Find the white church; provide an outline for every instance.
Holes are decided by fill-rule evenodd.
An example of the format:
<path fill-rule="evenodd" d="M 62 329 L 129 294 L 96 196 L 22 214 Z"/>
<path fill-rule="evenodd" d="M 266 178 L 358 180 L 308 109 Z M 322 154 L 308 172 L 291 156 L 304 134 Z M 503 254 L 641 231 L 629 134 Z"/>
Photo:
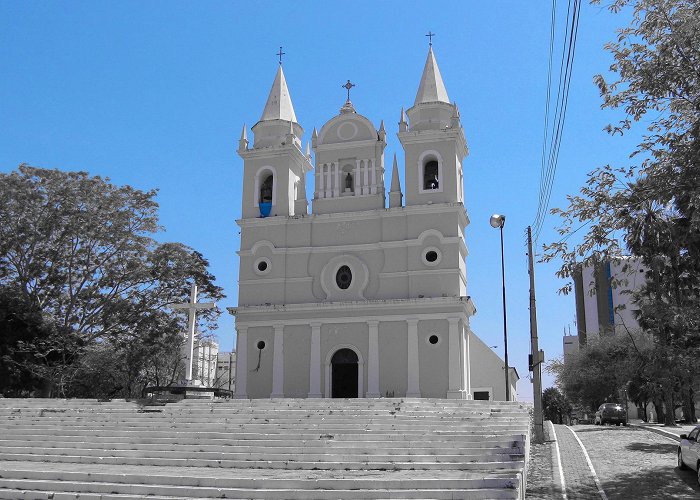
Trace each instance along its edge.
<path fill-rule="evenodd" d="M 349 97 L 338 114 L 312 133 L 312 150 L 302 148 L 303 127 L 298 123 L 281 64 L 278 69 L 260 120 L 252 127 L 252 144 L 244 125 L 237 152 L 243 160 L 241 235 L 238 307 L 229 310 L 236 316 L 236 398 L 355 398 L 406 397 L 504 400 L 505 396 L 504 362 L 470 330 L 470 318 L 477 311 L 467 289 L 465 230 L 470 221 L 465 209 L 463 161 L 469 152 L 456 103 L 451 104 L 431 46 L 413 106 L 400 114 L 398 138 L 404 150 L 405 186 L 400 186 L 398 161 L 394 157 L 389 186 L 385 163 L 386 134 L 383 120 L 377 129 L 369 119 L 357 112 Z M 315 183 L 310 208 L 306 196 L 307 179 Z M 513 400 L 518 376 L 513 368 L 509 374 Z"/>

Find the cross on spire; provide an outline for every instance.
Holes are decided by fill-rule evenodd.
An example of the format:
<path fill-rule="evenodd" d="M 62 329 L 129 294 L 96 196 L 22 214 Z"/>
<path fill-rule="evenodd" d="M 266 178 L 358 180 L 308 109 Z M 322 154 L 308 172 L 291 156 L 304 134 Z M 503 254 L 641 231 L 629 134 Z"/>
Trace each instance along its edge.
<path fill-rule="evenodd" d="M 350 102 L 350 89 L 356 85 L 354 84 L 352 84 L 348 78 L 347 83 L 341 86 L 341 87 L 346 89 L 347 91 L 347 102 Z"/>
<path fill-rule="evenodd" d="M 435 34 L 430 31 L 429 32 L 429 33 L 424 36 L 429 37 L 429 46 L 432 46 L 432 37 L 437 35 Z"/>
<path fill-rule="evenodd" d="M 282 56 L 286 54 L 282 50 L 282 46 L 280 46 L 279 51 L 277 54 L 279 57 L 279 64 L 282 65 Z"/>

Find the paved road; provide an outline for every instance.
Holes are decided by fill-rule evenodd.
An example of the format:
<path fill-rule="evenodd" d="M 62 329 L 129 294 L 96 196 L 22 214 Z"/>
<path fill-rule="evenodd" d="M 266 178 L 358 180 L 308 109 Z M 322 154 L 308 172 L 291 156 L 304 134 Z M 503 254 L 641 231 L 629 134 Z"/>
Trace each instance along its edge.
<path fill-rule="evenodd" d="M 672 438 L 662 435 L 667 429 L 652 429 L 656 432 L 638 427 L 621 427 L 582 425 L 571 427 L 546 425 L 546 443 L 531 447 L 531 465 L 528 475 L 527 500 L 564 500 L 559 477 L 563 471 L 567 500 L 598 500 L 606 498 L 610 500 L 647 499 L 695 499 L 700 497 L 700 491 L 694 471 L 682 471 L 676 468 L 676 441 Z M 689 429 L 676 428 L 669 431 L 677 435 Z M 595 473 L 592 472 L 583 449 L 587 452 Z"/>
<path fill-rule="evenodd" d="M 627 427 L 582 425 L 573 428 L 588 452 L 603 489 L 610 500 L 621 499 L 697 499 L 700 494 L 694 471 L 680 471 L 676 466 L 676 457 L 677 443 L 672 439 L 641 428 Z M 557 425 L 557 437 L 560 429 Z M 568 498 L 576 498 L 570 494 Z"/>

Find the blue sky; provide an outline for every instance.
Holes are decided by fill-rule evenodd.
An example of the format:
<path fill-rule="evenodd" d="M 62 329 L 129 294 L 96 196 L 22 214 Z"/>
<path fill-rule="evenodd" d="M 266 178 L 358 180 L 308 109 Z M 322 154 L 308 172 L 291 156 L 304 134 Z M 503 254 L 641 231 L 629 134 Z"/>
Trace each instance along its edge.
<path fill-rule="evenodd" d="M 355 109 L 378 126 L 383 118 L 387 131 L 386 164 L 401 149 L 396 135 L 401 107 L 412 106 L 428 47 L 426 33 L 432 29 L 435 54 L 450 98 L 458 103 L 471 155 L 464 162 L 466 207 L 472 223 L 467 229 L 469 291 L 479 311 L 472 321 L 472 330 L 503 354 L 499 236 L 489 223 L 491 213 L 505 213 L 506 276 L 510 359 L 522 378 L 518 388 L 520 399 L 531 400 L 531 386 L 526 378 L 529 347 L 528 285 L 525 228 L 534 221 L 538 198 L 550 25 L 551 2 L 417 2 L 395 1 L 313 2 L 175 2 L 105 1 L 27 2 L 0 0 L 0 171 L 9 172 L 22 163 L 65 170 L 82 170 L 142 189 L 158 188 L 163 241 L 181 241 L 203 253 L 227 296 L 220 306 L 236 306 L 239 235 L 235 221 L 240 215 L 242 160 L 235 154 L 242 125 L 252 126 L 259 119 L 277 68 L 277 48 L 284 46 L 284 69 L 297 117 L 305 131 L 304 144 L 312 132 L 338 113 L 346 94 L 341 86 L 348 78 L 356 85 L 351 95 Z M 550 206 L 564 206 L 566 193 L 576 193 L 590 170 L 604 164 L 626 165 L 635 137 L 609 137 L 602 128 L 622 115 L 604 110 L 592 76 L 606 72 L 612 58 L 602 48 L 629 19 L 627 14 L 611 15 L 602 7 L 583 4 L 568 112 Z M 537 264 L 536 271 L 540 344 L 548 359 L 561 355 L 563 329 L 575 331 L 573 298 L 556 294 L 563 282 L 554 276 L 557 264 Z M 234 339 L 233 319 L 224 313 L 217 333 L 223 350 L 230 350 Z M 557 240 L 555 218 L 546 219 L 540 242 Z M 559 7 L 557 47 L 561 47 L 565 4 Z M 545 387 L 554 381 L 545 373 Z"/>

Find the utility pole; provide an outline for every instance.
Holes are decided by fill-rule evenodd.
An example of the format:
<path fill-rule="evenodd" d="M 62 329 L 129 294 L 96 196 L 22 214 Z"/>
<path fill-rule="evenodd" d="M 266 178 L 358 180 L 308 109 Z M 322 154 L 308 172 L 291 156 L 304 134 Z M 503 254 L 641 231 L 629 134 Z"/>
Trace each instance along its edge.
<path fill-rule="evenodd" d="M 533 373 L 534 427 L 534 443 L 544 443 L 541 374 L 541 365 L 544 359 L 544 353 L 539 350 L 538 343 L 535 290 L 534 265 L 534 258 L 532 246 L 532 240 L 531 227 L 528 225 L 527 232 L 528 256 L 528 268 L 530 284 L 530 322 L 531 344 L 531 369 Z"/>

